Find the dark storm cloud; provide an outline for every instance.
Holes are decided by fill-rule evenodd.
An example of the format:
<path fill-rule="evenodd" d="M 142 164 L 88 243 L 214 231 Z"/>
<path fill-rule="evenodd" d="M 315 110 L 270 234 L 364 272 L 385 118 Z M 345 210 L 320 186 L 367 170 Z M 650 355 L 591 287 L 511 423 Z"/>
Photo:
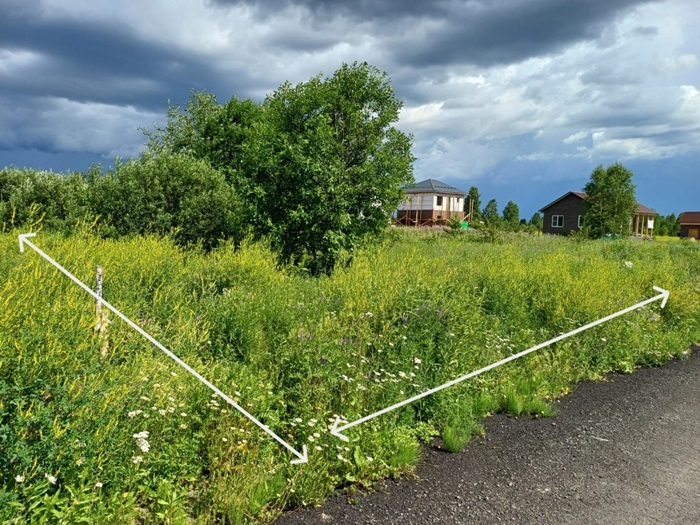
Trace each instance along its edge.
<path fill-rule="evenodd" d="M 248 5 L 259 18 L 268 18 L 291 6 L 306 7 L 314 20 L 327 22 L 340 17 L 369 24 L 368 31 L 380 41 L 386 53 L 398 64 L 420 68 L 439 65 L 466 64 L 486 66 L 519 62 L 528 58 L 553 53 L 574 42 L 601 38 L 605 27 L 619 14 L 651 0 L 519 0 L 503 2 L 491 0 L 467 1 L 315 0 L 211 0 L 213 4 L 220 6 Z M 653 28 L 638 28 L 647 36 Z"/>
<path fill-rule="evenodd" d="M 140 38 L 127 28 L 116 25 L 82 24 L 73 21 L 41 22 L 28 11 L 0 18 L 0 50 L 12 53 L 32 53 L 33 59 L 26 64 L 0 77 L 0 97 L 18 96 L 57 97 L 82 102 L 95 102 L 119 105 L 131 105 L 145 109 L 162 108 L 169 98 L 176 98 L 192 88 L 214 90 L 223 87 L 212 62 L 194 54 L 175 50 Z M 242 92 L 252 86 L 245 74 L 236 75 Z M 228 91 L 235 90 L 237 86 L 228 86 Z"/>
<path fill-rule="evenodd" d="M 413 65 L 464 63 L 486 66 L 513 63 L 533 57 L 554 53 L 577 41 L 590 40 L 600 37 L 605 26 L 620 13 L 645 2 L 638 0 L 596 0 L 574 1 L 550 0 L 519 0 L 521 1 L 477 5 L 469 3 L 455 9 L 449 18 L 445 18 L 438 28 L 428 31 L 425 36 L 398 52 L 399 57 Z"/>
<path fill-rule="evenodd" d="M 299 6 L 307 8 L 315 17 L 322 19 L 329 19 L 338 16 L 346 17 L 355 20 L 375 20 L 380 19 L 431 16 L 444 16 L 450 12 L 449 6 L 456 3 L 452 1 L 436 0 L 407 0 L 403 1 L 389 0 L 210 0 L 211 4 L 221 6 L 236 6 L 245 5 L 251 8 L 260 18 L 268 18 L 291 6 Z"/>

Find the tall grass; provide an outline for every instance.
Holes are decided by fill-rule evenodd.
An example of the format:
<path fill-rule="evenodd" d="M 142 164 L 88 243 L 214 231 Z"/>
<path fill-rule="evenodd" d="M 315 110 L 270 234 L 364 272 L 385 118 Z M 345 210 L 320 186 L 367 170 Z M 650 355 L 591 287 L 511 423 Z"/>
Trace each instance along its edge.
<path fill-rule="evenodd" d="M 548 414 L 548 400 L 567 391 L 576 381 L 662 362 L 686 352 L 691 342 L 700 340 L 700 247 L 695 244 L 624 241 L 582 242 L 544 236 L 511 235 L 487 243 L 472 235 L 396 235 L 379 248 L 364 251 L 330 277 L 311 279 L 277 269 L 274 255 L 262 244 L 226 245 L 207 254 L 179 249 L 172 241 L 149 237 L 109 241 L 84 233 L 66 238 L 41 233 L 34 242 L 86 283 L 93 283 L 96 264 L 105 267 L 104 297 L 300 450 L 306 443 L 311 458 L 307 465 L 291 466 L 289 454 L 117 319 L 108 326 L 106 343 L 95 327 L 94 301 L 32 251 L 19 255 L 16 232 L 0 236 L 0 519 L 12 522 L 75 521 L 81 517 L 96 523 L 184 523 L 194 518 L 199 523 L 270 521 L 285 507 L 319 502 L 337 486 L 367 482 L 410 469 L 419 452 L 418 441 L 441 430 L 447 448 L 458 450 L 479 427 L 478 421 L 490 412 Z M 352 441 L 344 444 L 328 433 L 337 414 L 350 421 L 654 295 L 653 284 L 672 292 L 664 311 L 656 303 L 347 431 Z M 136 436 L 148 431 L 146 452 Z"/>

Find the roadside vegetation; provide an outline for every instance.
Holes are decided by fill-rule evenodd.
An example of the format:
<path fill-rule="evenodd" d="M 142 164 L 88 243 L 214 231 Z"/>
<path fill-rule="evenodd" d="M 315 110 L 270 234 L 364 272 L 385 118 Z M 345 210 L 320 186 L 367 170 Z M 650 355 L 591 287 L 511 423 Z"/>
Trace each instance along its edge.
<path fill-rule="evenodd" d="M 42 232 L 34 242 L 86 283 L 93 283 L 96 264 L 104 266 L 104 297 L 300 450 L 305 443 L 310 451 L 307 465 L 290 465 L 290 454 L 115 318 L 104 335 L 95 329 L 94 301 L 33 252 L 18 253 L 16 229 L 0 235 L 0 522 L 14 523 L 90 522 L 95 523 L 268 523 L 284 508 L 318 503 L 339 487 L 365 486 L 382 477 L 411 473 L 424 441 L 456 452 L 481 431 L 480 422 L 489 412 L 547 416 L 553 397 L 567 393 L 578 380 L 601 378 L 610 371 L 627 372 L 683 355 L 699 337 L 700 246 L 691 242 L 587 241 L 515 233 L 390 231 L 379 245 L 358 250 L 352 265 L 336 267 L 332 275 L 310 278 L 293 267 L 280 268 L 274 252 L 263 242 L 226 242 L 210 250 L 181 248 L 174 237 L 133 236 L 106 240 L 86 226 L 68 235 Z M 353 420 L 654 295 L 653 284 L 671 291 L 667 307 L 649 306 L 347 431 L 352 442 L 343 443 L 328 432 L 336 415 Z"/>

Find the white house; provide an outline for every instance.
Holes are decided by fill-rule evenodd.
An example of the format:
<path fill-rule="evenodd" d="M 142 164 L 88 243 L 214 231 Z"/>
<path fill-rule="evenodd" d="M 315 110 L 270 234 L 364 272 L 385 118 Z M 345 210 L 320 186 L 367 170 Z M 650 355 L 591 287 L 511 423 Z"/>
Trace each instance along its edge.
<path fill-rule="evenodd" d="M 396 214 L 397 223 L 413 226 L 443 224 L 455 217 L 461 220 L 464 216 L 464 202 L 466 193 L 456 188 L 434 179 L 428 179 L 418 183 L 412 187 L 405 189 L 406 199 L 398 208 Z"/>

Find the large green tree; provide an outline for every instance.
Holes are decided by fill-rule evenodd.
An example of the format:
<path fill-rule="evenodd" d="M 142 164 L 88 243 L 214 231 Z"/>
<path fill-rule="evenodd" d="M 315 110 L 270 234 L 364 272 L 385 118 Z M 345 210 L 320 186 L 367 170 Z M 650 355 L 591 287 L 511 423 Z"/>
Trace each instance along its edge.
<path fill-rule="evenodd" d="M 601 165 L 596 167 L 584 189 L 586 193 L 584 223 L 593 237 L 600 237 L 607 234 L 625 234 L 629 232 L 630 224 L 636 209 L 635 187 L 632 181 L 633 173 L 619 163 L 615 163 L 605 168 Z"/>
<path fill-rule="evenodd" d="M 358 244 L 375 237 L 387 227 L 389 216 L 402 200 L 402 188 L 413 183 L 412 138 L 395 127 L 402 104 L 395 94 L 386 74 L 365 63 L 345 64 L 328 79 L 320 75 L 298 85 L 284 84 L 260 104 L 234 98 L 221 106 L 211 94 L 195 92 L 185 109 L 174 107 L 168 112 L 168 126 L 148 134 L 150 150 L 182 153 L 206 160 L 234 186 L 245 207 L 245 222 L 256 236 L 269 239 L 283 262 L 292 262 L 316 274 L 330 271 L 344 254 L 349 254 Z"/>
<path fill-rule="evenodd" d="M 394 128 L 402 104 L 394 93 L 387 76 L 368 64 L 344 65 L 329 78 L 316 77 L 296 86 L 284 84 L 263 103 L 261 118 L 252 129 L 245 147 L 244 164 L 235 183 L 248 206 L 250 221 L 256 233 L 269 237 L 284 261 L 293 261 L 315 274 L 330 271 L 342 255 L 350 253 L 357 244 L 376 236 L 385 229 L 390 215 L 402 200 L 401 188 L 413 183 L 411 137 Z"/>

